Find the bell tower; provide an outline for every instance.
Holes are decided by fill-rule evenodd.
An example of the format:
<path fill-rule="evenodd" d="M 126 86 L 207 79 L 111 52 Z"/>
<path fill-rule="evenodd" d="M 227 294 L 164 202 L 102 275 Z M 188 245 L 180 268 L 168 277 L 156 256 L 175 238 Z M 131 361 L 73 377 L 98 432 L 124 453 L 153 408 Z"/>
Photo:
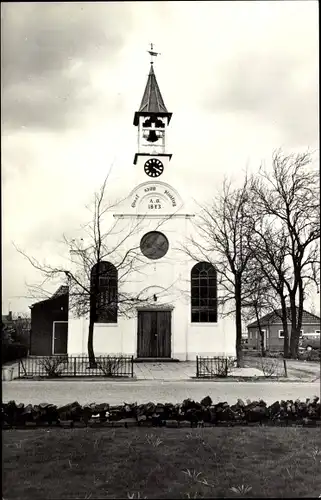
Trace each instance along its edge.
<path fill-rule="evenodd" d="M 134 163 L 139 169 L 139 177 L 145 181 L 155 179 L 164 173 L 162 180 L 166 176 L 165 172 L 172 155 L 167 151 L 166 142 L 167 128 L 173 115 L 167 110 L 157 82 L 154 70 L 154 63 L 153 58 L 160 54 L 153 50 L 153 44 L 151 44 L 151 50 L 148 51 L 151 56 L 150 69 L 143 97 L 138 111 L 135 112 L 133 124 L 138 128 L 138 132 L 137 151 L 134 158 Z"/>
<path fill-rule="evenodd" d="M 134 165 L 132 181 L 133 189 L 114 215 L 118 217 L 136 217 L 147 216 L 152 218 L 183 217 L 190 217 L 185 212 L 186 208 L 185 203 L 178 191 L 174 186 L 180 182 L 177 174 L 170 164 L 172 154 L 168 152 L 166 143 L 167 131 L 172 115 L 166 108 L 155 74 L 153 58 L 159 54 L 153 50 L 153 44 L 148 52 L 151 56 L 150 67 L 146 85 L 139 109 L 135 112 L 133 123 L 138 132 L 137 151 L 134 157 Z"/>

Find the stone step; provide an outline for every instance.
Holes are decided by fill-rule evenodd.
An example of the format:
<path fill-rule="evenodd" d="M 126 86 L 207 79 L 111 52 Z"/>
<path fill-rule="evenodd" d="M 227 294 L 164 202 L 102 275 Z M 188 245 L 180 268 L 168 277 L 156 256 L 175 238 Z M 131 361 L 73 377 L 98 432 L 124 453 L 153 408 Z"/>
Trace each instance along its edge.
<path fill-rule="evenodd" d="M 134 363 L 147 363 L 151 362 L 156 363 L 161 363 L 176 362 L 180 362 L 179 359 L 173 358 L 165 358 L 156 357 L 152 358 L 134 358 Z"/>

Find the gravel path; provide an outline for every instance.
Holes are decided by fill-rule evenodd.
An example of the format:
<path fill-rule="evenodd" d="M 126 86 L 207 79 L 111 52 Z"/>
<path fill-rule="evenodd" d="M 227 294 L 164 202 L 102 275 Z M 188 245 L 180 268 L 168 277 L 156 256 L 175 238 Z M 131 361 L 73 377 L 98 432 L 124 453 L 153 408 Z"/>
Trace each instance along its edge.
<path fill-rule="evenodd" d="M 271 405 L 275 400 L 288 399 L 302 399 L 311 398 L 316 395 L 320 395 L 320 384 L 316 382 L 244 382 L 182 381 L 128 381 L 120 380 L 116 381 L 78 380 L 43 381 L 16 380 L 2 383 L 3 401 L 15 400 L 17 402 L 37 404 L 43 402 L 50 402 L 58 405 L 77 401 L 81 404 L 93 402 L 107 402 L 111 404 L 121 404 L 125 402 L 132 402 L 145 403 L 149 401 L 158 402 L 180 402 L 188 397 L 198 401 L 209 394 L 214 402 L 223 401 L 235 403 L 238 398 L 247 399 L 262 399 Z"/>

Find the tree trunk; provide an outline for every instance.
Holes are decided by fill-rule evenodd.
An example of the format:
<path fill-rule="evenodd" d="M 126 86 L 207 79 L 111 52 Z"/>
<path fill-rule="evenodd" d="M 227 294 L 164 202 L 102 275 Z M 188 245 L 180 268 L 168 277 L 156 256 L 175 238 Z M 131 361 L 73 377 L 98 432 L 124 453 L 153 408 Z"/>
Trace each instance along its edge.
<path fill-rule="evenodd" d="M 298 359 L 299 342 L 300 338 L 300 333 L 302 322 L 303 301 L 300 293 L 299 306 L 298 311 L 296 307 L 295 294 L 291 293 L 290 297 L 291 311 L 291 326 L 290 349 L 290 354 L 292 359 Z M 299 311 L 301 307 L 301 312 Z"/>
<path fill-rule="evenodd" d="M 284 337 L 283 350 L 283 354 L 284 358 L 288 358 L 290 357 L 289 352 L 289 339 L 288 324 L 288 320 L 287 309 L 284 295 L 280 294 L 281 303 L 282 315 L 282 322 Z"/>
<path fill-rule="evenodd" d="M 93 341 L 94 323 L 94 319 L 93 314 L 90 314 L 89 328 L 88 331 L 88 341 L 87 345 L 89 360 L 89 364 L 90 368 L 95 368 L 97 367 L 93 346 Z"/>
<path fill-rule="evenodd" d="M 235 293 L 236 315 L 236 349 L 237 363 L 237 367 L 243 367 L 244 365 L 243 353 L 242 342 L 242 328 L 241 305 L 241 289 L 240 285 L 236 281 L 235 289 Z"/>
<path fill-rule="evenodd" d="M 283 347 L 283 354 L 284 358 L 290 358 L 289 344 L 289 340 L 288 325 L 287 321 L 282 321 L 283 323 L 284 340 Z"/>
<path fill-rule="evenodd" d="M 295 329 L 291 328 L 290 347 L 290 355 L 292 359 L 296 359 L 298 358 L 298 354 L 300 335 L 300 329 L 299 331 L 296 325 Z"/>
<path fill-rule="evenodd" d="M 99 261 L 97 267 L 94 277 L 91 283 L 90 308 L 89 319 L 88 338 L 87 347 L 89 360 L 89 364 L 90 368 L 97 368 L 97 365 L 94 352 L 93 344 L 94 324 L 96 320 L 97 316 L 97 301 L 99 286 L 98 287 L 99 279 Z"/>
<path fill-rule="evenodd" d="M 97 260 L 94 272 L 92 271 L 90 279 L 90 313 L 88 335 L 88 341 L 87 345 L 88 353 L 90 368 L 97 368 L 97 364 L 96 361 L 93 347 L 93 343 L 94 325 L 97 320 L 98 312 L 100 305 L 98 305 L 99 294 L 100 292 L 99 279 L 101 275 L 101 264 L 100 255 L 98 251 Z"/>
<path fill-rule="evenodd" d="M 299 300 L 299 304 L 297 308 L 296 305 L 295 296 L 294 292 L 290 295 L 291 311 L 291 327 L 290 350 L 291 356 L 294 360 L 298 358 L 299 346 L 300 336 L 302 324 L 303 307 L 304 299 L 304 292 L 302 280 L 300 277 L 298 280 Z"/>
<path fill-rule="evenodd" d="M 255 305 L 255 310 L 256 318 L 258 325 L 260 338 L 261 352 L 262 357 L 265 357 L 266 353 L 265 345 L 264 344 L 264 332 L 263 332 L 261 327 L 259 315 L 257 307 Z"/>
<path fill-rule="evenodd" d="M 266 351 L 264 343 L 264 333 L 260 328 L 259 333 L 260 331 L 260 337 L 261 353 L 262 357 L 265 357 L 266 353 Z"/>

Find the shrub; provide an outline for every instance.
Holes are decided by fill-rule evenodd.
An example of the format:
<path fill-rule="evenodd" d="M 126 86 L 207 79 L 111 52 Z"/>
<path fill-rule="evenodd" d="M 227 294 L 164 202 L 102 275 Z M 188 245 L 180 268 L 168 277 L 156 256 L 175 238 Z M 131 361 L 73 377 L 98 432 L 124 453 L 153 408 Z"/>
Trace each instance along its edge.
<path fill-rule="evenodd" d="M 263 373 L 265 377 L 280 376 L 282 375 L 284 371 L 283 366 L 281 366 L 282 361 L 278 359 L 273 359 L 261 358 L 261 366 Z"/>
<path fill-rule="evenodd" d="M 298 358 L 299 360 L 316 361 L 320 360 L 321 358 L 320 350 L 314 350 L 308 351 L 307 350 L 299 352 Z"/>
<path fill-rule="evenodd" d="M 125 363 L 126 362 L 124 357 L 120 355 L 116 357 L 112 356 L 98 357 L 96 358 L 97 366 L 104 374 L 106 377 L 110 377 L 120 373 L 122 370 L 122 368 Z"/>
<path fill-rule="evenodd" d="M 19 343 L 18 343 L 12 342 L 14 343 L 2 343 L 2 363 L 18 360 L 27 356 L 28 352 L 28 351 L 27 347 Z"/>
<path fill-rule="evenodd" d="M 60 376 L 64 370 L 65 366 L 68 361 L 65 356 L 48 356 L 38 361 L 40 365 L 44 370 L 47 376 L 51 378 L 55 378 Z"/>
<path fill-rule="evenodd" d="M 199 361 L 199 376 L 212 377 L 227 377 L 230 372 L 235 365 L 235 358 L 229 357 L 222 357 L 204 358 L 200 357 L 198 363 Z"/>
<path fill-rule="evenodd" d="M 266 357 L 271 358 L 283 358 L 283 352 L 281 351 L 266 351 Z"/>

